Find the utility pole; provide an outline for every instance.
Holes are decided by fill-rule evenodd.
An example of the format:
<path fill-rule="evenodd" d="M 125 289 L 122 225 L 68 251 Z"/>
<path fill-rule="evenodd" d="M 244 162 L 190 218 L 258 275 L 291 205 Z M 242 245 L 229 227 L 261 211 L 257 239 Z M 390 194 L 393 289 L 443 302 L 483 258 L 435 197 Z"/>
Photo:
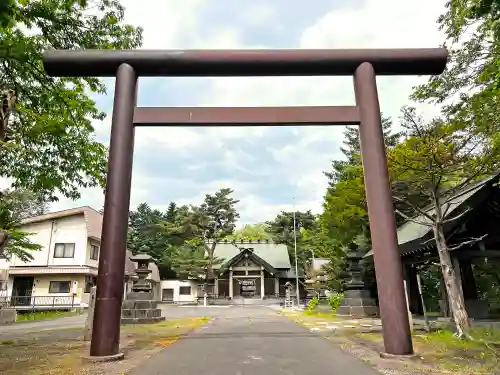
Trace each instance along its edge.
<path fill-rule="evenodd" d="M 293 219 L 294 247 L 295 263 L 296 283 L 296 289 L 297 307 L 301 306 L 300 305 L 299 284 L 298 266 L 297 247 L 296 223 L 296 221 L 295 198 L 293 198 Z"/>

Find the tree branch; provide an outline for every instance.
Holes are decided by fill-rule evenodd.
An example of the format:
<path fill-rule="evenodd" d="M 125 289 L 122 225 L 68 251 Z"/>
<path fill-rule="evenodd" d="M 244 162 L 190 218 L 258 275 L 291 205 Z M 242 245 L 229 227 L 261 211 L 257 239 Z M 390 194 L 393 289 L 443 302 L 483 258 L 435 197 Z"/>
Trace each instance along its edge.
<path fill-rule="evenodd" d="M 470 240 L 464 241 L 461 243 L 457 245 L 452 247 L 450 246 L 448 247 L 449 251 L 453 251 L 458 249 L 462 247 L 467 245 L 471 245 L 482 240 L 483 239 L 488 235 L 486 234 L 482 236 L 477 238 L 473 238 Z"/>
<path fill-rule="evenodd" d="M 448 223 L 456 220 L 462 217 L 471 211 L 470 207 L 467 207 L 463 212 L 450 218 L 442 220 L 442 223 Z M 442 215 L 445 216 L 445 214 Z"/>
<path fill-rule="evenodd" d="M 423 245 L 433 241 L 435 241 L 435 237 L 432 237 L 430 238 L 425 241 L 421 243 Z"/>
<path fill-rule="evenodd" d="M 406 199 L 400 198 L 396 196 L 393 196 L 393 198 L 397 201 L 402 203 L 405 204 L 410 207 L 418 213 L 423 216 L 427 218 L 433 222 L 435 221 L 434 217 L 433 217 L 429 214 L 417 206 L 413 204 L 413 203 Z M 430 224 L 425 224 L 428 225 Z"/>
<path fill-rule="evenodd" d="M 443 217 L 446 217 L 448 213 L 448 212 L 452 205 L 451 200 L 446 202 L 443 205 L 444 209 L 443 207 Z"/>
<path fill-rule="evenodd" d="M 405 220 L 413 222 L 420 225 L 427 226 L 432 226 L 432 224 L 431 223 L 427 223 L 420 221 L 416 220 L 396 209 L 395 212 L 396 213 L 405 219 Z"/>

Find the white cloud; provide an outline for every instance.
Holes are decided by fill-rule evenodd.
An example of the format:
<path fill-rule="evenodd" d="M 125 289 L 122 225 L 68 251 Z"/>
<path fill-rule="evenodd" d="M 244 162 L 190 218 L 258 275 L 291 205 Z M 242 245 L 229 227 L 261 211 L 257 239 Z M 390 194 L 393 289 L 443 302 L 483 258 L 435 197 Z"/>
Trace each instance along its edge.
<path fill-rule="evenodd" d="M 283 182 L 283 195 L 292 198 L 286 187 L 294 186 L 307 193 L 308 200 L 297 202 L 297 208 L 319 210 L 327 181 L 321 171 L 328 169 L 332 159 L 338 157 L 342 128 L 301 128 L 298 132 L 297 143 L 279 147 L 266 141 L 270 127 L 240 128 L 209 128 L 208 129 L 168 128 L 143 131 L 139 130 L 136 135 L 136 158 L 140 158 L 153 144 L 180 153 L 194 153 L 201 147 L 211 149 L 228 168 L 237 169 L 255 168 L 245 150 L 238 152 L 224 150 L 225 146 L 239 140 L 258 138 L 264 148 L 272 149 L 274 157 L 273 166 L 257 166 L 263 170 L 275 168 L 276 175 L 285 176 Z M 437 30 L 436 19 L 444 8 L 445 0 L 421 0 L 417 7 L 410 7 L 404 2 L 393 0 L 366 0 L 362 7 L 336 9 L 334 2 L 331 9 L 302 30 L 300 38 L 292 45 L 283 45 L 282 48 L 369 48 L 436 47 L 444 41 L 442 34 Z M 144 27 L 144 48 L 265 48 L 267 40 L 258 40 L 251 44 L 242 42 L 242 30 L 247 24 L 272 25 L 278 12 L 270 5 L 255 7 L 240 24 L 236 15 L 226 14 L 229 20 L 235 19 L 234 24 L 216 25 L 210 31 L 199 28 L 199 9 L 214 4 L 205 0 L 186 0 L 180 1 L 148 0 L 148 8 L 135 0 L 121 0 L 127 8 L 126 17 L 128 21 Z M 324 77 L 275 77 L 271 78 L 226 78 L 208 79 L 209 85 L 198 105 L 209 106 L 303 105 L 348 105 L 354 103 L 352 79 Z M 234 187 L 241 200 L 240 207 L 243 222 L 269 219 L 282 209 L 291 209 L 292 204 L 284 205 L 264 203 L 255 190 L 256 183 L 266 184 L 262 179 L 250 185 L 236 180 L 219 180 L 215 175 L 213 183 L 199 185 L 199 195 L 192 197 L 182 197 L 181 202 L 195 203 L 203 198 L 204 194 L 219 187 Z M 408 99 L 412 86 L 426 80 L 420 77 L 380 77 L 378 81 L 381 107 L 385 114 L 397 117 L 401 106 L 409 103 Z M 162 193 L 151 189 L 151 180 L 142 175 L 133 179 L 132 208 L 139 202 Z M 330 142 L 329 152 L 315 148 L 316 142 Z M 158 93 L 168 92 L 166 80 L 158 80 Z M 436 114 L 437 108 L 419 105 L 428 116 Z M 92 203 L 97 198 L 86 193 L 82 201 Z M 197 170 L 194 166 L 187 165 L 182 168 Z M 303 7 L 313 7 L 315 3 L 307 3 Z M 294 24 L 281 26 L 292 29 Z"/>
<path fill-rule="evenodd" d="M 197 9 L 206 2 L 202 0 L 184 0 L 180 1 L 166 0 L 147 0 L 147 7 L 143 1 L 131 0 L 121 0 L 122 5 L 126 8 L 125 21 L 136 26 L 140 26 L 144 28 L 144 42 L 142 48 L 147 49 L 167 49 L 184 48 L 183 40 L 190 38 L 197 33 Z"/>

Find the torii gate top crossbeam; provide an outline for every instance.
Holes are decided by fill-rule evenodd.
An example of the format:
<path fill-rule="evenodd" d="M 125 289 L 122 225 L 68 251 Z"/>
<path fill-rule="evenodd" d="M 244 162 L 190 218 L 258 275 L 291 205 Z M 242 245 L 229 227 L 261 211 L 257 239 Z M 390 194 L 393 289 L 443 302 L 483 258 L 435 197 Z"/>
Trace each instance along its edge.
<path fill-rule="evenodd" d="M 250 76 L 341 76 L 352 75 L 360 64 L 367 62 L 373 66 L 377 75 L 430 75 L 443 73 L 449 55 L 445 48 L 429 48 L 427 49 L 308 49 L 286 50 L 52 50 L 45 52 L 43 59 L 46 72 L 51 76 L 82 77 L 114 77 L 120 64 L 127 63 L 133 67 L 137 76 L 195 77 Z"/>

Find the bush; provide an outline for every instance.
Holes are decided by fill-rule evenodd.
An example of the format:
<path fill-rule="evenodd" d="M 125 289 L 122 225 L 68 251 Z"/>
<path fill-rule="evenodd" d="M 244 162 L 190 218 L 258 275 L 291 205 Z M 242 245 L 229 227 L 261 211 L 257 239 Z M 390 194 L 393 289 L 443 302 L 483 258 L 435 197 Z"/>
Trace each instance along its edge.
<path fill-rule="evenodd" d="M 336 312 L 342 301 L 344 296 L 342 293 L 334 292 L 328 295 L 328 301 L 333 311 Z"/>
<path fill-rule="evenodd" d="M 318 298 L 315 297 L 308 302 L 307 306 L 307 310 L 310 311 L 314 310 L 318 304 L 319 302 Z"/>

